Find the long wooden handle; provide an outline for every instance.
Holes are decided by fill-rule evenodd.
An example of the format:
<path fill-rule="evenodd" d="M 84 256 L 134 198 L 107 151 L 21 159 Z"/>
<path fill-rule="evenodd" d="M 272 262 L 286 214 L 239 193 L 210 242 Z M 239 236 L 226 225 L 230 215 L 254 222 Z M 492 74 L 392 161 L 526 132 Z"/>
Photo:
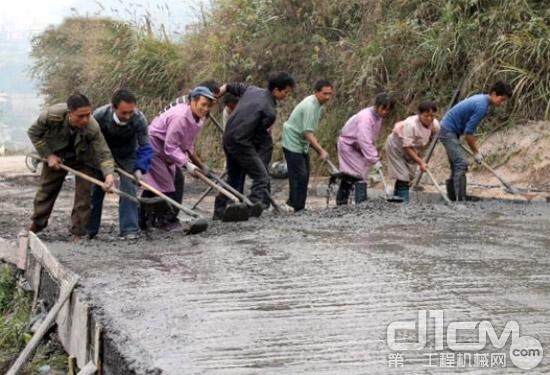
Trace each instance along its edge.
<path fill-rule="evenodd" d="M 518 194 L 517 190 L 512 186 L 505 180 L 491 167 L 485 162 L 481 160 L 481 165 L 484 167 L 496 177 L 507 190 L 513 194 Z M 472 156 L 474 156 L 473 152 L 466 147 L 462 144 L 460 144 L 460 145 L 464 151 L 465 151 Z"/>
<path fill-rule="evenodd" d="M 203 174 L 199 170 L 195 170 L 195 174 L 199 179 L 212 188 L 218 191 L 222 194 L 236 203 L 237 203 L 241 201 L 234 195 L 227 190 L 220 186 L 215 183 Z"/>
<path fill-rule="evenodd" d="M 428 168 L 426 168 L 426 172 L 432 181 L 434 185 L 440 194 L 444 199 L 447 203 L 452 203 L 450 199 L 448 197 L 443 191 L 439 185 L 437 181 L 431 172 Z"/>
<path fill-rule="evenodd" d="M 215 175 L 211 173 L 210 176 L 213 179 L 217 182 L 223 187 L 241 200 L 246 204 L 250 206 L 253 206 L 253 204 L 245 195 L 241 193 L 230 185 L 220 177 Z"/>
<path fill-rule="evenodd" d="M 224 130 L 220 123 L 219 123 L 209 112 L 208 117 L 215 125 L 222 134 L 224 133 Z"/>
<path fill-rule="evenodd" d="M 190 216 L 197 218 L 202 218 L 202 216 L 196 212 L 186 207 L 167 196 L 166 195 L 150 185 L 140 180 L 139 183 L 142 187 L 150 191 L 159 197 L 185 213 Z M 137 179 L 131 174 L 125 171 L 120 168 L 116 168 L 117 172 L 137 182 Z"/>
<path fill-rule="evenodd" d="M 60 162 L 59 167 L 62 169 L 73 174 L 78 177 L 99 186 L 105 190 L 115 193 L 120 196 L 130 200 L 139 205 L 140 203 L 139 199 L 114 187 L 108 188 L 107 190 L 105 183 L 99 180 L 84 173 L 74 169 Z M 35 155 L 30 154 L 30 157 L 43 162 L 47 164 L 47 161 Z"/>
<path fill-rule="evenodd" d="M 204 198 L 214 190 L 214 188 L 210 187 L 208 187 L 200 196 L 196 202 L 192 207 L 192 209 L 196 209 L 200 203 L 204 200 Z M 221 178 L 224 178 L 226 176 L 226 172 L 224 172 L 221 176 Z"/>
<path fill-rule="evenodd" d="M 381 178 L 384 188 L 385 194 L 387 199 L 391 198 L 390 197 L 389 191 L 385 180 L 385 177 L 381 168 L 378 171 L 379 174 Z"/>
<path fill-rule="evenodd" d="M 324 159 L 325 163 L 329 166 L 330 170 L 331 175 L 338 174 L 339 172 L 338 168 L 334 165 L 330 159 Z"/>

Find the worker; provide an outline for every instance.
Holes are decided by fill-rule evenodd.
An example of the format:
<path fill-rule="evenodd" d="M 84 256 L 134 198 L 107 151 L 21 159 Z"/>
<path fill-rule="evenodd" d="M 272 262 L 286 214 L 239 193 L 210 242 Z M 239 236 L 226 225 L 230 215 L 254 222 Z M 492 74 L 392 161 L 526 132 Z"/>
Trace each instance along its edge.
<path fill-rule="evenodd" d="M 147 127 L 147 120 L 143 113 L 136 108 L 136 96 L 128 89 L 118 89 L 113 95 L 110 103 L 98 108 L 93 112 L 93 116 L 98 123 L 118 167 L 134 175 L 137 181 L 141 180 L 142 175 L 148 171 L 152 155 L 152 148 L 149 142 Z M 130 240 L 139 238 L 138 206 L 135 202 L 120 196 L 118 212 L 120 237 Z M 99 231 L 101 219 L 104 193 L 99 187 L 92 186 L 92 204 L 90 222 L 88 228 L 88 236 L 93 239 Z M 137 184 L 126 176 L 120 174 L 120 190 L 134 197 L 137 193 Z"/>
<path fill-rule="evenodd" d="M 205 173 L 209 173 L 207 166 L 196 156 L 194 149 L 194 140 L 204 123 L 205 119 L 215 100 L 215 96 L 207 87 L 198 86 L 189 93 L 189 102 L 177 104 L 155 118 L 149 126 L 149 137 L 153 150 L 153 155 L 149 170 L 143 177 L 143 181 L 173 199 L 175 194 L 175 177 L 177 168 L 183 168 L 192 175 L 198 167 Z M 173 210 L 171 206 L 167 205 L 165 211 L 156 217 L 150 218 L 146 210 L 142 210 L 141 226 L 146 228 L 146 223 L 150 220 L 157 226 L 168 231 L 182 229 L 177 216 L 177 210 Z M 143 194 L 144 198 L 155 197 L 152 192 L 145 190 Z"/>
<path fill-rule="evenodd" d="M 304 209 L 307 197 L 310 170 L 309 151 L 310 145 L 318 154 L 320 159 L 324 161 L 329 157 L 328 153 L 320 144 L 315 135 L 315 132 L 318 127 L 321 114 L 321 109 L 331 98 L 333 94 L 333 89 L 332 84 L 328 81 L 323 79 L 316 82 L 314 86 L 314 93 L 308 96 L 304 99 L 295 107 L 287 121 L 283 124 L 282 141 L 283 151 L 288 169 L 289 187 L 289 196 L 287 204 L 296 212 Z"/>
<path fill-rule="evenodd" d="M 287 72 L 281 72 L 269 76 L 266 89 L 239 83 L 227 84 L 221 87 L 221 95 L 227 92 L 240 98 L 238 103 L 233 113 L 229 118 L 223 135 L 223 145 L 226 156 L 227 180 L 230 185 L 239 191 L 243 192 L 245 179 L 248 174 L 252 179 L 250 199 L 253 203 L 259 202 L 265 210 L 270 205 L 269 178 L 267 165 L 271 157 L 272 144 L 271 129 L 276 119 L 276 105 L 287 98 L 295 84 L 294 79 Z M 224 195 L 218 194 L 215 201 L 214 219 L 221 219 L 228 201 Z"/>
<path fill-rule="evenodd" d="M 185 177 L 183 172 L 180 168 L 176 167 L 174 182 L 175 187 L 175 191 L 173 197 L 176 202 L 181 203 L 183 199 L 184 188 L 185 184 Z M 177 83 L 180 91 L 180 96 L 168 104 L 159 114 L 165 112 L 174 106 L 178 104 L 189 104 L 189 92 L 185 92 L 185 84 L 184 80 L 179 80 L 181 81 Z M 200 82 L 197 86 L 202 86 L 208 88 L 217 99 L 220 93 L 220 88 L 218 82 L 212 79 Z M 177 215 L 178 210 L 173 208 L 173 213 Z"/>
<path fill-rule="evenodd" d="M 361 181 L 366 182 L 368 178 L 369 167 L 372 166 L 378 171 L 382 169 L 382 165 L 378 151 L 375 144 L 378 138 L 384 118 L 388 117 L 395 105 L 395 99 L 386 92 L 376 95 L 374 105 L 366 108 L 362 110 L 350 118 L 342 129 L 338 138 L 337 147 L 339 166 L 342 176 L 336 199 L 338 205 L 346 205 L 352 189 L 355 183 Z M 366 184 L 362 194 L 356 194 L 356 205 L 364 202 L 367 198 Z"/>
<path fill-rule="evenodd" d="M 467 188 L 467 182 L 466 173 L 468 169 L 468 164 L 465 150 L 460 147 L 460 138 L 463 134 L 466 142 L 473 154 L 477 164 L 481 164 L 483 160 L 483 156 L 479 151 L 474 134 L 480 122 L 487 114 L 490 106 L 498 107 L 505 103 L 506 100 L 512 96 L 513 91 L 510 85 L 502 81 L 498 81 L 491 88 L 488 94 L 480 94 L 474 95 L 458 103 L 447 112 L 442 119 L 441 124 L 441 130 L 439 138 L 445 149 L 449 160 L 451 173 L 449 178 L 446 182 L 447 193 L 450 200 L 455 201 L 465 201 L 467 198 L 466 192 Z"/>
<path fill-rule="evenodd" d="M 46 227 L 57 197 L 63 185 L 67 172 L 60 167 L 61 163 L 88 175 L 94 175 L 94 168 L 100 169 L 104 177 L 104 190 L 110 190 L 114 184 L 114 161 L 98 124 L 92 116 L 92 107 L 87 97 L 82 94 L 78 93 L 70 96 L 66 102 L 53 105 L 42 112 L 28 130 L 28 135 L 39 156 L 45 160 L 40 178 L 39 187 L 34 202 L 34 212 L 32 216 L 32 222 L 28 228 L 30 232 L 38 233 Z M 77 176 L 75 180 L 75 188 L 74 203 L 71 215 L 71 224 L 70 231 L 75 242 L 79 241 L 81 237 L 86 235 L 90 212 L 91 183 Z"/>
<path fill-rule="evenodd" d="M 385 144 L 385 153 L 388 163 L 389 176 L 396 179 L 394 191 L 394 195 L 402 197 L 405 202 L 409 202 L 409 187 L 416 173 L 417 167 L 424 173 L 426 170 L 426 165 L 422 159 L 421 152 L 439 132 L 440 126 L 438 121 L 435 117 L 437 110 L 437 106 L 435 102 L 431 101 L 424 101 L 419 104 L 417 114 L 408 117 L 404 120 L 396 123 Z"/>
<path fill-rule="evenodd" d="M 223 98 L 223 102 L 222 123 L 224 129 L 230 116 L 233 112 L 238 104 L 239 98 L 229 93 L 226 93 Z"/>

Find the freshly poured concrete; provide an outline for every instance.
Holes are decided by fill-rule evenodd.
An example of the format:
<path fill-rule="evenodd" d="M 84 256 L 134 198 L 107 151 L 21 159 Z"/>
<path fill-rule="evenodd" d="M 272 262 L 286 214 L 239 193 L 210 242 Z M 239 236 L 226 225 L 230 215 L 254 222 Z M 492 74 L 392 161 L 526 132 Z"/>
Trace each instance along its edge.
<path fill-rule="evenodd" d="M 534 336 L 550 353 L 550 208 L 545 205 L 508 204 L 483 202 L 447 207 L 443 205 L 402 205 L 373 200 L 364 209 L 329 209 L 280 218 L 270 215 L 244 223 L 214 223 L 206 233 L 196 236 L 155 232 L 152 240 L 142 240 L 129 244 L 122 241 L 89 241 L 75 247 L 63 242 L 49 242 L 48 246 L 64 264 L 82 276 L 79 290 L 90 298 L 95 314 L 106 326 L 105 331 L 122 357 L 137 374 L 373 374 L 458 372 L 463 370 L 427 366 L 427 353 L 438 353 L 433 348 L 433 324 L 428 326 L 428 345 L 424 350 L 404 353 L 405 361 L 401 368 L 389 368 L 388 359 L 392 353 L 386 342 L 386 328 L 392 321 L 416 319 L 418 310 L 444 310 L 445 322 L 492 320 L 499 335 L 508 320 L 518 321 L 522 335 Z M 550 372 L 550 363 L 546 357 L 534 372 Z M 503 373 L 502 369 L 470 369 L 480 373 Z M 508 373 L 523 373 L 508 360 Z M 483 352 L 507 352 L 489 348 Z M 405 340 L 414 341 L 416 335 L 412 334 Z M 439 353 L 432 361 L 439 364 Z"/>

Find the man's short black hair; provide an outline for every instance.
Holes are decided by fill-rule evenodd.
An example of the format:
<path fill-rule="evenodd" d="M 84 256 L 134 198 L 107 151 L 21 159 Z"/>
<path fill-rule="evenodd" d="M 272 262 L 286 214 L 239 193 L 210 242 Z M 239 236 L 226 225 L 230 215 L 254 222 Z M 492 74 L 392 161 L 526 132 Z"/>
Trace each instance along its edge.
<path fill-rule="evenodd" d="M 279 73 L 274 73 L 269 76 L 268 81 L 268 91 L 272 91 L 275 89 L 283 90 L 289 87 L 294 89 L 295 83 L 293 77 L 289 73 L 285 72 L 277 72 Z"/>
<path fill-rule="evenodd" d="M 123 101 L 127 103 L 137 104 L 137 100 L 135 96 L 130 90 L 126 89 L 122 88 L 124 89 L 119 89 L 114 92 L 112 98 L 111 97 L 111 102 L 114 107 L 114 108 L 118 108 L 119 104 Z"/>
<path fill-rule="evenodd" d="M 238 103 L 239 99 L 238 97 L 232 94 L 228 93 L 226 93 L 223 98 L 223 102 L 224 106 Z"/>
<path fill-rule="evenodd" d="M 497 96 L 505 96 L 509 98 L 511 98 L 513 94 L 513 90 L 511 86 L 507 83 L 503 81 L 497 81 L 492 85 L 489 93 L 496 93 Z"/>
<path fill-rule="evenodd" d="M 198 84 L 197 86 L 202 86 L 207 87 L 215 96 L 219 95 L 220 91 L 220 86 L 218 82 L 214 80 L 207 80 Z"/>
<path fill-rule="evenodd" d="M 428 100 L 420 103 L 418 107 L 418 114 L 423 113 L 431 111 L 436 112 L 437 110 L 437 104 L 433 101 Z"/>
<path fill-rule="evenodd" d="M 67 104 L 68 109 L 72 112 L 80 108 L 85 107 L 91 107 L 91 104 L 88 98 L 84 95 L 80 93 L 75 93 L 70 96 L 69 97 L 66 102 Z"/>
<path fill-rule="evenodd" d="M 320 92 L 324 87 L 328 87 L 333 88 L 332 83 L 329 81 L 325 79 L 321 79 L 317 81 L 316 81 L 314 85 L 314 91 L 316 92 Z"/>
<path fill-rule="evenodd" d="M 391 94 L 385 93 L 380 93 L 376 95 L 375 100 L 375 104 L 374 102 L 375 107 L 381 107 L 385 109 L 393 110 L 394 107 L 396 102 L 395 98 L 390 95 Z"/>

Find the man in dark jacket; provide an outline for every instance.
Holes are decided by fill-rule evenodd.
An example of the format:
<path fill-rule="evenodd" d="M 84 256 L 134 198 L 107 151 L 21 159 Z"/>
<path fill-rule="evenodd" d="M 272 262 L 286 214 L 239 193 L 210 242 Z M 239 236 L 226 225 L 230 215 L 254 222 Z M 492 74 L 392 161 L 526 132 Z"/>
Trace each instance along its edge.
<path fill-rule="evenodd" d="M 152 155 L 152 149 L 149 141 L 147 129 L 147 120 L 142 112 L 136 109 L 136 98 L 133 93 L 125 89 L 119 89 L 114 93 L 110 103 L 95 110 L 93 116 L 98 123 L 118 167 L 132 174 L 139 180 L 143 174 L 148 171 Z M 139 236 L 139 225 L 138 221 L 139 213 L 137 203 L 120 196 L 119 203 L 119 226 L 121 238 L 134 239 Z M 101 220 L 104 192 L 95 185 L 92 189 L 92 205 L 90 221 L 87 234 L 92 238 L 98 233 Z M 137 189 L 136 185 L 130 178 L 120 175 L 120 190 L 136 197 Z"/>
<path fill-rule="evenodd" d="M 91 105 L 87 97 L 81 94 L 74 94 L 69 97 L 66 103 L 55 104 L 42 112 L 35 123 L 31 125 L 28 131 L 29 138 L 40 156 L 45 159 L 40 180 L 40 185 L 35 198 L 32 220 L 29 230 L 37 234 L 46 227 L 56 199 L 64 182 L 67 172 L 60 168 L 60 162 L 89 175 L 93 174 L 93 168 L 99 168 L 105 177 L 105 188 L 109 190 L 113 185 L 114 161 L 97 122 L 91 115 Z M 75 241 L 85 234 L 90 215 L 90 194 L 91 186 L 89 182 L 76 176 L 75 183 L 75 196 L 71 219 L 72 224 L 70 229 Z"/>
<path fill-rule="evenodd" d="M 267 89 L 260 88 L 239 83 L 225 84 L 220 90 L 222 95 L 227 92 L 240 98 L 238 104 L 227 122 L 223 138 L 224 151 L 226 155 L 227 180 L 230 185 L 242 193 L 246 175 L 250 176 L 253 180 L 249 199 L 253 202 L 260 202 L 264 208 L 269 207 L 269 177 L 265 161 L 266 155 L 271 155 L 272 145 L 271 128 L 277 118 L 276 105 L 278 101 L 283 101 L 292 90 L 295 84 L 293 79 L 286 71 L 269 76 Z M 221 218 L 228 202 L 227 198 L 221 194 L 216 197 L 214 211 L 214 219 Z"/>

